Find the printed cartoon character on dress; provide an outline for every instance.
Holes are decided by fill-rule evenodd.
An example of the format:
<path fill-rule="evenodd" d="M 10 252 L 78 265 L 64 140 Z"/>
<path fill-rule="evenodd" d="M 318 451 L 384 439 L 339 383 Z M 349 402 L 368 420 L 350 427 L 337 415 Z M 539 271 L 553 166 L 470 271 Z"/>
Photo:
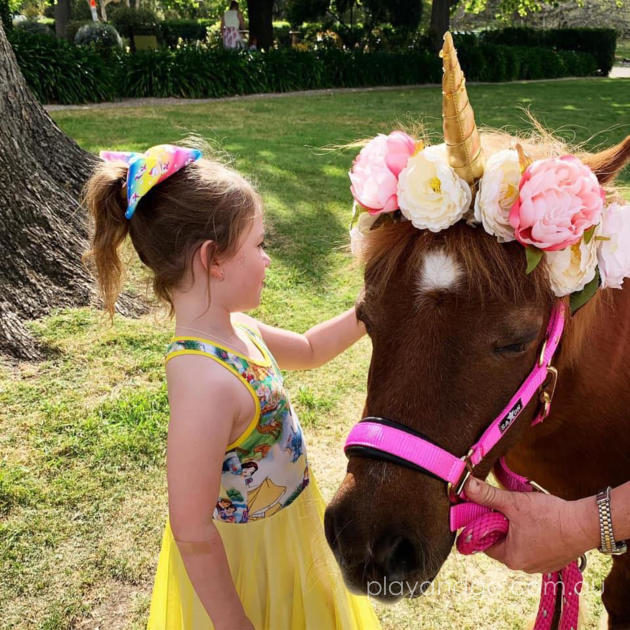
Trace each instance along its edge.
<path fill-rule="evenodd" d="M 145 153 L 129 152 L 101 151 L 99 155 L 105 161 L 125 162 L 129 168 L 125 185 L 127 192 L 127 208 L 125 215 L 126 219 L 131 219 L 141 198 L 145 195 L 155 186 L 183 168 L 201 157 L 201 151 L 194 149 L 165 144 L 149 148 Z"/>
<path fill-rule="evenodd" d="M 500 242 L 518 241 L 523 246 L 527 264 L 526 273 L 531 273 L 544 257 L 552 290 L 557 297 L 569 296 L 573 313 L 593 296 L 599 287 L 620 288 L 625 277 L 630 277 L 630 205 L 613 202 L 606 206 L 606 195 L 595 174 L 573 154 L 532 161 L 519 144 L 485 158 L 451 33 L 446 32 L 441 53 L 443 60 L 443 114 L 444 144 L 427 146 L 401 131 L 377 135 L 360 151 L 349 173 L 354 204 L 350 233 L 352 254 L 361 255 L 366 234 L 388 218 L 411 221 L 415 228 L 439 232 L 463 219 L 472 225 L 479 225 Z"/>

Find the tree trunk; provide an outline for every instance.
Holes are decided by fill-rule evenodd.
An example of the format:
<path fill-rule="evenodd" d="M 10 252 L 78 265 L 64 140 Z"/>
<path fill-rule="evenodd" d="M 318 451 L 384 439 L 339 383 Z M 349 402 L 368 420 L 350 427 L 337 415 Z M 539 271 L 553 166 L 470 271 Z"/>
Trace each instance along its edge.
<path fill-rule="evenodd" d="M 66 29 L 71 16 L 71 0 L 57 0 L 54 8 L 55 20 L 55 31 L 58 38 L 66 38 Z"/>
<path fill-rule="evenodd" d="M 0 21 L 6 30 L 12 29 L 12 13 L 9 7 L 8 0 L 0 0 Z"/>
<path fill-rule="evenodd" d="M 26 359 L 42 358 L 43 351 L 26 328 L 23 321 L 44 316 L 53 308 L 86 305 L 93 300 L 93 284 L 81 261 L 81 255 L 87 244 L 86 216 L 78 201 L 81 190 L 96 161 L 94 156 L 84 151 L 58 128 L 27 88 L 10 45 L 0 24 L 0 170 L 0 251 L 4 254 L 0 259 L 0 353 Z M 138 313 L 143 308 L 128 297 L 123 297 L 119 303 L 120 311 L 126 314 Z"/>
<path fill-rule="evenodd" d="M 450 7 L 452 3 L 450 0 L 433 0 L 432 5 L 429 33 L 435 50 L 440 50 L 442 46 L 444 33 L 449 30 L 450 18 Z"/>
<path fill-rule="evenodd" d="M 273 44 L 273 34 L 272 11 L 274 0 L 247 0 L 249 23 L 249 29 L 250 41 L 256 37 L 258 49 L 269 50 Z"/>

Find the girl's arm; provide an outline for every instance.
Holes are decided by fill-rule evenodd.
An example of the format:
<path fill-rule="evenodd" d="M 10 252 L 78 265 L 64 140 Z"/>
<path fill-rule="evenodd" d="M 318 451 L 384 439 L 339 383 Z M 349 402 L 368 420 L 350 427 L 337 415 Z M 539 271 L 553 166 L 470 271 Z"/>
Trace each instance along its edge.
<path fill-rule="evenodd" d="M 311 369 L 321 366 L 343 352 L 365 334 L 365 328 L 362 322 L 357 320 L 355 306 L 340 315 L 317 325 L 302 334 L 296 333 L 264 324 L 246 315 L 240 314 L 235 318 L 257 329 L 274 356 L 280 368 L 285 369 Z"/>
<path fill-rule="evenodd" d="M 169 397 L 171 416 L 168 435 L 167 468 L 170 524 L 190 580 L 201 602 L 217 630 L 254 630 L 246 616 L 233 583 L 223 544 L 211 517 L 218 497 L 224 452 L 229 442 L 234 420 L 239 414 L 238 401 L 242 399 L 235 387 L 242 387 L 231 374 L 220 366 L 209 370 L 208 358 L 187 356 L 185 361 L 171 360 L 167 366 Z"/>

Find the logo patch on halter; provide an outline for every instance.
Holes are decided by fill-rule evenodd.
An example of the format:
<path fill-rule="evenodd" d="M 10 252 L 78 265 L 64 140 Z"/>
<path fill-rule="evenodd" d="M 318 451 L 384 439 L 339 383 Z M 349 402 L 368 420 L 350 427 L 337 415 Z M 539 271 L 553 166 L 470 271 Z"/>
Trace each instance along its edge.
<path fill-rule="evenodd" d="M 523 405 L 521 399 L 519 399 L 501 421 L 499 424 L 499 429 L 501 433 L 504 433 L 518 416 L 523 409 Z"/>

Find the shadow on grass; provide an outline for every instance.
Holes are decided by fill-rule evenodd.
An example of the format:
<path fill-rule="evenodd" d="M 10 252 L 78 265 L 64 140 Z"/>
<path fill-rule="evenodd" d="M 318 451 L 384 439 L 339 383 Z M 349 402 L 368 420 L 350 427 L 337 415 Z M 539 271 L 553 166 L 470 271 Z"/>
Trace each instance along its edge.
<path fill-rule="evenodd" d="M 397 128 L 402 124 L 423 121 L 435 142 L 441 139 L 441 92 L 438 87 L 381 92 L 347 93 L 333 95 L 301 96 L 255 101 L 230 101 L 180 107 L 158 107 L 95 112 L 55 112 L 55 119 L 86 148 L 93 151 L 103 148 L 141 149 L 152 144 L 180 141 L 191 134 L 197 134 L 233 157 L 235 167 L 254 179 L 266 200 L 270 229 L 270 254 L 282 262 L 288 273 L 316 287 L 324 285 L 332 268 L 330 259 L 346 241 L 352 199 L 346 174 L 356 151 L 323 151 L 323 147 L 343 144 Z M 532 129 L 524 110 L 528 109 L 544 126 L 571 144 L 586 143 L 586 149 L 596 150 L 615 144 L 630 132 L 628 88 L 630 81 L 621 79 L 587 79 L 551 82 L 480 85 L 469 86 L 470 97 L 480 125 L 514 132 Z M 630 172 L 627 168 L 619 177 L 619 184 L 630 185 Z"/>

